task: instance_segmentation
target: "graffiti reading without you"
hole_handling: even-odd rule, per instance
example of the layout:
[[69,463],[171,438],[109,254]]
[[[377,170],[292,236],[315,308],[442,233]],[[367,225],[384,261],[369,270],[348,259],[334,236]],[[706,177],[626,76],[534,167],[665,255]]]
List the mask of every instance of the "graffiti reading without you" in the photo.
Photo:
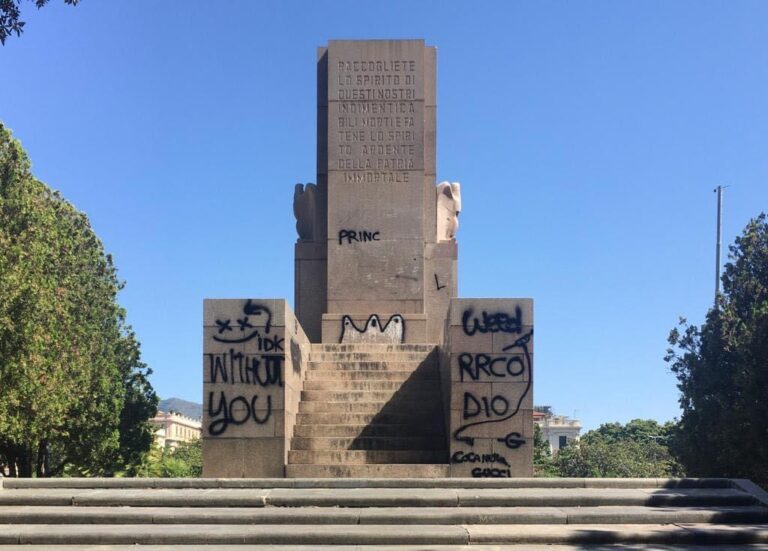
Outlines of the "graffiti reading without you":
[[[272,417],[273,401],[272,390],[283,388],[284,352],[284,339],[275,334],[271,334],[272,312],[267,306],[255,303],[249,299],[242,308],[243,314],[241,318],[216,320],[217,332],[212,338],[216,342],[234,344],[255,341],[258,353],[248,354],[231,348],[226,353],[205,353],[209,384],[219,384],[232,385],[231,390],[208,391],[207,396],[208,432],[209,436],[220,436],[226,433],[229,427],[243,425],[250,421],[258,425],[264,425]],[[253,393],[246,390],[249,386],[255,387]]]

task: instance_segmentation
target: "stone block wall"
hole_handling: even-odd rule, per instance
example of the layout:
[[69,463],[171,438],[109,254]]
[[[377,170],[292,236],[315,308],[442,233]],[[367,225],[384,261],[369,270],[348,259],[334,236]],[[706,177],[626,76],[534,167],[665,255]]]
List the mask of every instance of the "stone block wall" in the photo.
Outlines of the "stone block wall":
[[450,443],[451,477],[533,477],[533,301],[529,299],[451,299],[441,359],[441,375],[443,383]]
[[297,412],[306,360],[309,349],[309,341],[285,300],[267,299],[206,299],[204,303],[203,397],[203,477],[283,477],[289,445]]

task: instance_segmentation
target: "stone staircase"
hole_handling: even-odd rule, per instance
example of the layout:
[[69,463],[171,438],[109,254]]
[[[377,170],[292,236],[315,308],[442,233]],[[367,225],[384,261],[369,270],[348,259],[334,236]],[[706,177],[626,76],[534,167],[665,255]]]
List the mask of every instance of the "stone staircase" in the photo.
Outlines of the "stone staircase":
[[0,479],[0,551],[126,550],[130,549],[165,550],[177,549],[322,550],[517,550],[565,551],[607,549],[651,550],[768,549],[768,494],[747,481],[720,479],[418,479]]
[[389,345],[381,344],[314,344],[310,352],[304,384],[286,469],[287,477],[445,477],[448,473],[448,454],[436,347],[432,345],[412,344]]

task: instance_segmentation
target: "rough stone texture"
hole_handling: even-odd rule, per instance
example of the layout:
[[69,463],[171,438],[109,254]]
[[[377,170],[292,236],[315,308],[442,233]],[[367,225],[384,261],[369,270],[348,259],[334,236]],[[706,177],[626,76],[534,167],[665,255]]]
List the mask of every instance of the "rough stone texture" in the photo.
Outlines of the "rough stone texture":
[[423,40],[372,40],[368,41],[331,41],[327,49],[321,50],[318,65],[318,144],[318,173],[326,176],[328,184],[328,288],[326,313],[347,314],[424,313],[425,243],[429,240],[424,215],[428,212],[426,186],[434,188],[435,84],[435,49],[425,46]]
[[308,353],[308,340],[292,311],[283,300],[259,299],[209,299],[204,302],[203,409],[203,475],[209,477],[282,477],[298,408]]
[[325,240],[321,243],[300,241],[295,244],[294,302],[296,309],[296,316],[311,342],[319,342],[321,338],[321,319],[327,303],[327,250]]
[[428,243],[425,250],[425,272],[427,279],[425,286],[425,310],[427,317],[427,336],[428,342],[441,344],[444,338],[446,320],[451,299],[458,295],[458,284],[457,265],[458,247],[454,240],[454,242]]
[[[452,299],[449,312],[446,341],[441,358],[444,392],[450,397],[446,412],[450,442],[451,477],[524,477],[533,475],[533,342],[533,308],[531,299]],[[505,344],[499,349],[493,344],[497,338]]]

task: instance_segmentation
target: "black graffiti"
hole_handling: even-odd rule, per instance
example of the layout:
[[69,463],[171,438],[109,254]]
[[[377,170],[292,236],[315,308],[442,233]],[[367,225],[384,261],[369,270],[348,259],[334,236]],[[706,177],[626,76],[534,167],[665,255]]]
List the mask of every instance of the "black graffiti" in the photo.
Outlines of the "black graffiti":
[[503,456],[497,453],[481,454],[473,452],[456,451],[451,458],[451,463],[457,464],[466,463],[482,463],[486,464],[491,463],[497,463],[510,467],[508,460]]
[[471,381],[478,381],[483,374],[490,378],[495,378],[518,377],[525,372],[525,365],[523,356],[493,355],[482,353],[461,353],[458,357],[458,362],[461,383],[465,381],[465,374]]
[[266,352],[271,352],[284,351],[284,339],[276,335],[270,336],[272,337],[262,335],[258,330],[254,330],[250,334],[237,338],[227,339],[214,334],[213,340],[223,343],[232,344],[242,343],[257,339],[257,347],[259,351]]
[[380,241],[380,232],[376,231],[356,230],[341,229],[338,233],[338,239],[339,245],[344,244],[345,239],[347,244],[351,244],[353,242],[363,242]]
[[[226,331],[233,331],[230,320],[216,320],[215,323],[217,324],[218,328],[218,333],[220,334]],[[216,337],[213,338],[216,339]]]
[[362,329],[358,327],[349,315],[344,315],[342,319],[342,329],[340,338],[340,342],[363,342],[363,335],[370,335],[372,338],[371,342],[375,342],[378,337],[388,338],[395,342],[403,342],[405,334],[405,320],[403,316],[399,314],[395,314],[391,316],[385,325],[382,325],[380,318],[376,314],[372,314],[368,319]]
[[[272,314],[269,308],[260,304],[255,304],[249,298],[243,308],[244,317],[236,320],[240,331],[244,333],[248,329],[254,328],[249,319],[249,316],[255,316],[266,315],[266,321],[264,325],[264,333],[270,333],[272,320]],[[262,349],[261,344],[261,335],[257,329],[247,335],[229,339],[218,336],[227,331],[233,331],[231,324],[231,320],[217,320],[214,321],[218,327],[218,335],[214,335],[213,339],[219,342],[228,343],[243,343],[255,338],[260,338],[259,350],[268,351],[278,348]],[[275,338],[275,343],[279,342],[282,343],[282,339]],[[280,351],[283,347],[280,345]]]
[[503,396],[497,395],[490,398],[484,396],[479,398],[468,392],[464,392],[463,418],[468,419],[483,414],[488,418],[495,416],[503,416],[509,411],[510,407],[509,401]]
[[523,329],[522,320],[522,310],[518,305],[513,316],[503,312],[489,314],[484,310],[481,314],[481,319],[473,316],[474,308],[467,308],[462,315],[462,326],[465,334],[471,336],[478,332],[483,334],[499,332],[521,334]]
[[472,478],[511,478],[511,469],[485,468],[476,467],[472,469],[471,474]]
[[283,369],[284,355],[247,355],[232,349],[228,353],[218,354],[207,354],[209,378],[211,383],[216,383],[220,382],[234,384],[244,383],[263,387],[274,386],[283,387]]
[[237,319],[238,324],[241,331],[245,331],[246,328],[251,328],[255,327],[251,324],[250,324],[248,316],[245,316],[245,317],[241,319]]
[[437,274],[434,274],[434,277],[436,285],[436,290],[438,290],[438,291],[446,287],[446,285],[440,285],[439,281],[438,276]]
[[523,439],[521,434],[517,432],[511,432],[503,437],[496,440],[503,443],[509,448],[512,449],[516,449],[520,447],[525,444],[525,440]]
[[[469,392],[464,393],[463,416],[465,420],[481,416],[482,420],[470,422],[458,428],[453,434],[453,439],[473,446],[475,437],[464,434],[469,428],[490,423],[500,423],[512,418],[518,413],[524,399],[530,391],[532,384],[530,351],[528,346],[533,334],[533,329],[512,344],[504,347],[503,351],[519,351],[523,361],[523,373],[527,372],[528,376],[525,387],[515,404],[510,404],[506,397],[499,395],[488,397],[484,396],[479,397]],[[517,449],[526,442],[520,439],[518,433],[510,433],[503,438],[497,439],[511,449]]]
[[210,418],[216,418],[208,424],[208,433],[212,436],[218,436],[224,433],[230,425],[242,425],[251,420],[260,425],[268,421],[272,413],[272,399],[270,395],[266,395],[266,410],[257,410],[259,398],[265,398],[256,394],[249,399],[242,395],[234,397],[228,401],[225,392],[221,390],[219,398],[218,406],[214,408],[214,392],[209,392],[208,401],[208,413]]
[[269,333],[271,328],[272,318],[272,312],[267,306],[259,304],[253,304],[251,299],[248,299],[246,303],[243,308],[243,312],[245,316],[249,316],[266,315],[267,319],[265,325],[265,333]]

